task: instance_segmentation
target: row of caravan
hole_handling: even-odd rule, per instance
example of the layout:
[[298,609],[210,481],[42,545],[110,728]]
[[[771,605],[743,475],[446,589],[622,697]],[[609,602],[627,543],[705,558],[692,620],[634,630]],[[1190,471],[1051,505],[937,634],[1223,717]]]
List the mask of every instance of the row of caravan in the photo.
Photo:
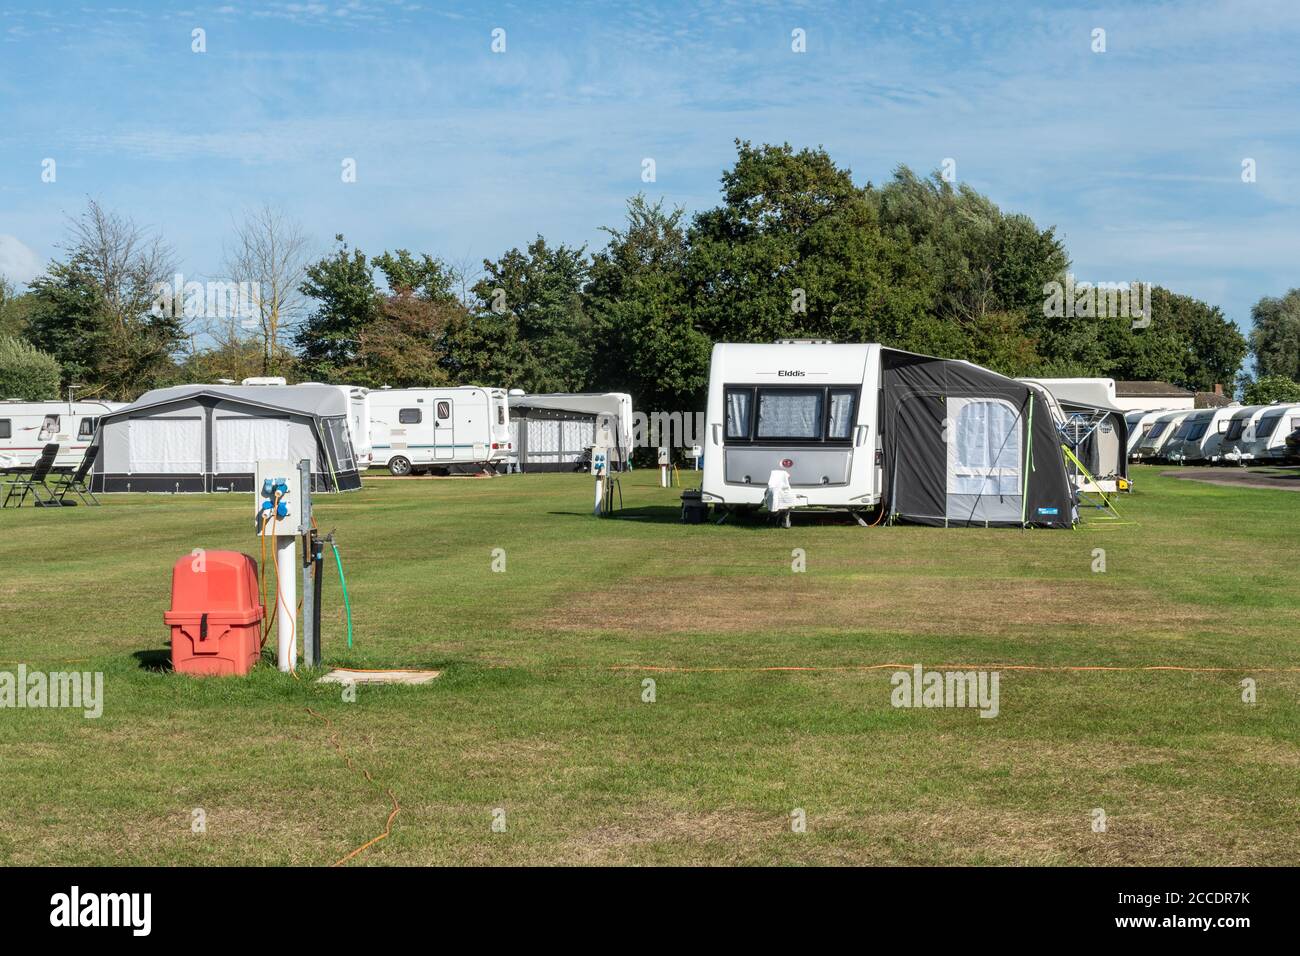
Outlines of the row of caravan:
[[630,396],[625,394],[525,395],[522,391],[472,386],[439,388],[377,389],[314,383],[287,385],[282,378],[247,379],[241,384],[184,385],[150,391],[131,404],[92,401],[58,402],[0,402],[0,468],[29,468],[46,444],[59,444],[56,468],[75,468],[93,442],[99,446],[92,476],[93,487],[105,491],[244,491],[259,459],[311,459],[319,488],[342,490],[360,485],[360,474],[371,466],[386,467],[394,476],[419,472],[493,469],[572,470],[595,444],[610,448],[610,462],[620,465],[628,459],[633,424]]
[[1286,437],[1300,428],[1300,404],[1275,404],[1259,406],[1233,406],[1192,410],[1174,410],[1134,411],[1128,413],[1128,453],[1131,460],[1138,462],[1190,464],[1233,463],[1244,465],[1253,464],[1282,463],[1287,459]]

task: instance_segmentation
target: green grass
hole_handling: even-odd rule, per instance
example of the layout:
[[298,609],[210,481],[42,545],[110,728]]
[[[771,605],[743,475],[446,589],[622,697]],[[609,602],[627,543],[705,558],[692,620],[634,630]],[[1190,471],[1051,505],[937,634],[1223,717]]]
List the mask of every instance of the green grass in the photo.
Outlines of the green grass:
[[[346,649],[338,581],[326,570],[326,661],[363,667],[435,667],[445,674],[425,687],[361,687],[350,704],[336,687],[281,675],[265,663],[248,679],[190,679],[164,670],[171,563],[195,547],[256,551],[249,496],[107,496],[104,507],[0,512],[0,667],[104,671],[106,708],[98,721],[67,710],[0,709],[0,864],[329,864],[383,830],[390,787],[402,806],[390,836],[348,864],[722,863],[1300,864],[1300,673],[1264,670],[1300,667],[1300,579],[1294,494],[1159,478],[1158,469],[1137,469],[1138,493],[1119,499],[1124,522],[1090,521],[1078,532],[888,527],[676,524],[676,491],[659,490],[653,470],[622,479],[629,517],[601,522],[590,517],[591,480],[573,475],[370,482],[360,493],[317,500],[321,529],[337,528],[350,586],[358,642]],[[1002,670],[999,717],[981,720],[974,711],[893,709],[888,664],[1221,667],[1226,670]],[[346,766],[308,706],[332,720],[344,749],[378,786]],[[1257,679],[1258,703],[1241,703],[1241,678]],[[791,573],[792,548],[806,551],[807,573]],[[506,549],[506,573],[492,573],[492,548]],[[790,813],[805,810],[807,833],[791,833]],[[207,833],[191,833],[193,809],[206,811]],[[1092,832],[1091,809],[1105,809],[1107,832]],[[493,809],[505,808],[507,831],[492,832]],[[656,702],[642,703],[643,679],[656,681]],[[1092,573],[1096,548],[1105,549],[1106,573]]]

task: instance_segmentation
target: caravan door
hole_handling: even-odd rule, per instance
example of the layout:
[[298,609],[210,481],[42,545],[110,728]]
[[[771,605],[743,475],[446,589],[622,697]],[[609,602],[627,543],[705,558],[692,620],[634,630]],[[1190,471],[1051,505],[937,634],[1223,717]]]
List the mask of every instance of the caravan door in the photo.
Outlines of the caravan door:
[[434,432],[435,460],[452,460],[455,454],[454,404],[452,399],[438,399],[434,404]]

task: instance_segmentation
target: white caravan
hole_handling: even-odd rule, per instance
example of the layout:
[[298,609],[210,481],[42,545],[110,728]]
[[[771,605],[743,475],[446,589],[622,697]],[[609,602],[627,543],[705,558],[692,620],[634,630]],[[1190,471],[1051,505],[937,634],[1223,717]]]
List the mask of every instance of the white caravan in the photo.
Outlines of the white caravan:
[[505,389],[464,386],[439,388],[373,389],[365,397],[368,406],[372,465],[386,466],[393,475],[470,465],[490,467],[506,459],[511,450],[507,397]]
[[1167,446],[1186,418],[1192,414],[1192,410],[1172,410],[1159,415],[1135,447],[1130,456],[1134,461],[1158,461],[1162,459]]
[[1199,409],[1192,412],[1186,417],[1162,451],[1162,457],[1171,462],[1186,463],[1207,463],[1217,460],[1219,443],[1234,414],[1240,410],[1242,406],[1225,406],[1227,407]]
[[55,462],[56,467],[76,468],[95,436],[99,417],[110,411],[124,407],[125,403],[89,400],[32,402],[9,400],[0,402],[0,468],[31,467],[47,443],[56,443],[60,446]]
[[785,471],[797,506],[870,508],[880,503],[883,475],[877,460],[877,415],[881,382],[881,347],[876,344],[842,344],[789,342],[773,344],[716,344],[712,352],[707,410],[702,500],[729,508],[759,506],[765,501],[772,472]]
[[1262,408],[1252,423],[1253,429],[1243,434],[1240,441],[1224,455],[1225,459],[1243,464],[1282,463],[1286,455],[1285,442],[1286,436],[1300,426],[1300,404],[1273,404]]
[[[331,385],[329,387],[336,388],[344,395],[349,411],[347,420],[348,428],[358,470],[363,471],[370,466],[371,460],[369,412],[366,396],[369,390],[363,387],[347,385]],[[244,378],[240,384],[244,386],[287,386],[287,380],[283,377],[273,376]],[[328,384],[324,383],[308,382],[303,384]]]
[[1127,453],[1130,457],[1134,456],[1139,445],[1149,432],[1160,417],[1168,412],[1168,408],[1155,410],[1135,410],[1128,412],[1125,416],[1128,432]]

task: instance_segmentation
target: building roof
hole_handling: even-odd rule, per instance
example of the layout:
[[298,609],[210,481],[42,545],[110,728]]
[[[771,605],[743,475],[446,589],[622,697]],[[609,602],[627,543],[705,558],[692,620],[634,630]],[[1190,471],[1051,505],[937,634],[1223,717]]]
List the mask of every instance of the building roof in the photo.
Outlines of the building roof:
[[1193,393],[1167,382],[1153,381],[1116,381],[1116,397],[1123,398],[1184,398],[1192,397]]
[[1197,391],[1195,395],[1195,408],[1201,409],[1225,407],[1229,405],[1236,404],[1231,395],[1213,391]]

